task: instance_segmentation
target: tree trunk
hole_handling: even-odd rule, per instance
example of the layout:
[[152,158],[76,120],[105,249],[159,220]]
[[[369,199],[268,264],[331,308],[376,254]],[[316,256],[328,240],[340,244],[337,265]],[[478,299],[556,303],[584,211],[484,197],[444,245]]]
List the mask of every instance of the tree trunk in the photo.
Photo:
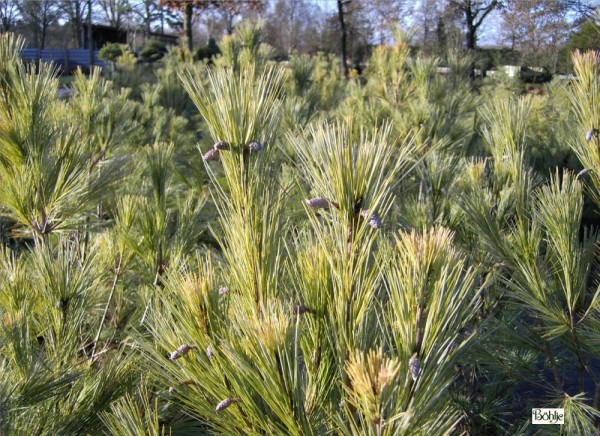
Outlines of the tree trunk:
[[338,11],[338,15],[340,24],[341,34],[341,49],[342,65],[345,77],[348,78],[347,53],[347,32],[344,21],[344,17],[343,6],[344,2],[341,0],[337,0]]
[[160,9],[160,16],[161,30],[161,34],[164,35],[164,9],[162,6]]
[[193,10],[191,2],[186,2],[185,9],[185,20],[184,24],[188,50],[192,52],[193,48],[192,21]]
[[45,49],[45,45],[46,33],[47,28],[45,24],[42,27],[40,41],[40,49],[43,50]]
[[469,25],[468,28],[466,37],[467,49],[470,50],[475,50],[476,46],[476,29],[471,25]]
[[82,4],[78,2],[75,2],[74,7],[75,8],[74,15],[71,19],[72,20],[71,24],[74,37],[77,48],[83,48],[83,34],[82,36],[83,28],[82,24],[83,20]]
[[50,20],[48,15],[50,6],[49,2],[43,2],[41,5],[42,9],[41,22],[40,21],[41,32],[40,49],[45,49],[45,43],[47,32],[49,26]]
[[228,35],[232,35],[234,30],[233,19],[234,19],[234,15],[229,13],[228,12],[226,17],[227,25],[227,33]]
[[[476,33],[477,29],[474,23],[475,18],[472,13],[471,9],[466,9],[466,21],[467,27],[466,38],[466,42],[467,50],[471,52],[475,52],[476,42]],[[475,70],[474,57],[473,60],[469,67],[469,77],[472,83],[475,78]]]
[[147,1],[145,4],[145,11],[144,30],[145,34],[144,38],[144,42],[145,42],[149,39],[151,31],[151,23],[152,19],[150,7],[151,6]]
[[89,62],[90,74],[94,63],[94,50],[92,36],[92,0],[88,0],[88,4],[87,27],[88,50],[89,58]]
[[445,56],[447,52],[447,41],[445,27],[444,23],[441,17],[438,17],[438,20],[436,30],[436,44],[439,56]]

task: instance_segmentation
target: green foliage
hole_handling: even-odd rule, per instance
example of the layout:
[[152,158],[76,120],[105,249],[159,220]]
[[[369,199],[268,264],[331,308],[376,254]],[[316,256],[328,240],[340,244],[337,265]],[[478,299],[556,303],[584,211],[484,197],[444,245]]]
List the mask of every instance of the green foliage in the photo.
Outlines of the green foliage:
[[597,77],[598,70],[600,66],[600,57],[598,52],[591,51],[585,53],[575,52],[572,58],[575,70],[580,80],[574,83],[570,90],[569,95],[576,121],[575,127],[570,129],[571,134],[568,143],[577,155],[584,167],[589,170],[591,180],[594,187],[592,194],[596,203],[600,203],[600,198],[598,194],[600,186],[600,175],[597,170],[600,166],[600,158],[598,151],[599,138],[596,126],[600,125],[600,113],[596,103],[597,99],[600,95],[600,84]]
[[255,22],[248,21],[244,22],[237,26],[234,34],[225,36],[221,41],[218,47],[222,55],[214,61],[216,65],[230,67],[236,71],[241,67],[256,65],[259,69],[263,68],[268,61],[274,54],[274,49],[267,44],[262,42],[262,35],[264,23],[261,19]]
[[166,51],[164,44],[160,42],[155,40],[149,39],[145,43],[141,50],[139,55],[141,59],[153,62],[158,60],[162,58]]
[[85,142],[79,140],[76,130],[64,121],[55,119],[53,113],[57,104],[55,97],[57,86],[54,69],[43,63],[35,74],[18,60],[15,66],[7,71],[6,83],[11,85],[1,89],[0,127],[0,176],[3,181],[0,190],[0,201],[8,211],[9,216],[24,227],[24,232],[36,238],[45,238],[52,232],[74,229],[81,225],[86,213],[97,201],[99,197],[118,181],[119,169],[115,162],[104,160],[104,165],[92,172],[91,167],[96,165],[104,156],[96,157],[95,150]]
[[[2,270],[1,279],[3,322],[1,333],[2,339],[2,377],[3,431],[42,434],[76,434],[99,425],[98,413],[108,409],[111,403],[130,389],[136,370],[132,360],[115,350],[110,351],[111,358],[102,367],[96,367],[87,355],[94,328],[99,319],[98,300],[105,291],[104,277],[106,264],[93,252],[86,260],[79,259],[75,244],[65,243],[54,248],[43,247],[30,254],[25,253],[19,257],[2,252]],[[39,413],[33,415],[29,412],[34,409]]]
[[115,85],[116,89],[123,87],[130,88],[133,95],[137,95],[139,87],[144,83],[149,80],[149,76],[143,65],[138,63],[138,58],[132,53],[127,51],[117,58],[114,67],[114,71],[111,71],[110,75],[108,76]]
[[106,43],[100,50],[98,55],[101,60],[109,62],[114,62],[126,52],[126,49],[124,45],[116,43]]
[[[334,55],[291,55],[287,65],[272,62],[272,49],[262,42],[263,22],[244,23],[218,44],[222,53],[208,62],[194,62],[189,51],[173,49],[154,64],[140,63],[128,52],[118,58],[112,71],[74,74],[71,98],[59,101],[53,66],[28,67],[19,58],[22,41],[9,34],[0,36],[0,407],[0,433],[31,434],[452,434],[597,433],[600,385],[597,370],[600,330],[596,231],[588,227],[600,200],[598,53],[575,53],[573,62],[578,79],[568,84],[554,79],[536,96],[521,96],[524,90],[503,76],[493,76],[476,92],[467,76],[476,58],[457,50],[433,56],[414,54],[402,33],[392,47],[375,47],[365,73],[345,79]],[[566,418],[563,427],[533,427],[528,419],[531,407],[564,407]],[[440,75],[440,64],[452,68]]]
[[[185,87],[207,123],[208,130],[215,142],[226,141],[228,150],[217,151],[223,166],[224,183],[218,182],[215,172],[207,168],[215,187],[216,203],[221,221],[223,245],[236,246],[239,250],[226,250],[225,255],[232,269],[233,285],[245,288],[250,273],[253,289],[246,295],[258,305],[263,303],[276,289],[276,278],[272,273],[277,268],[280,242],[277,237],[281,229],[282,194],[278,185],[278,168],[274,164],[276,133],[281,117],[281,106],[278,100],[281,91],[283,71],[274,67],[261,72],[251,66],[244,68],[239,76],[234,71],[221,68],[207,72],[207,82],[205,86],[198,71],[189,70],[182,76]],[[261,145],[262,149],[253,150],[249,147],[252,143]],[[265,179],[270,179],[272,183],[265,185]]]
[[581,51],[596,50],[600,48],[600,27],[596,24],[591,22],[587,22],[582,25],[580,29],[572,35],[567,45],[569,51],[579,50]]
[[165,428],[159,424],[158,398],[155,398],[153,404],[150,403],[149,394],[145,387],[145,383],[142,381],[139,394],[139,399],[128,394],[111,405],[111,413],[104,413],[102,418],[110,434],[115,435],[129,434],[130,435],[162,435],[166,434]]
[[210,37],[208,43],[208,45],[204,47],[200,47],[195,51],[194,55],[194,59],[200,61],[206,60],[210,60],[220,54],[222,54],[214,38]]
[[[416,232],[400,234],[396,239],[393,253],[387,260],[397,268],[384,268],[384,275],[389,294],[389,302],[386,315],[386,322],[390,323],[388,340],[401,361],[401,374],[411,374],[410,359],[417,357],[421,363],[418,377],[406,378],[397,387],[396,409],[391,411],[393,433],[398,431],[412,433],[434,431],[440,433],[450,433],[459,420],[459,411],[452,406],[449,399],[443,392],[455,379],[454,366],[460,359],[460,349],[468,343],[468,338],[459,338],[459,333],[464,326],[473,319],[479,307],[474,290],[475,275],[464,255],[458,252],[452,245],[452,233],[445,229],[432,229],[420,234]],[[401,405],[416,405],[405,410]]]

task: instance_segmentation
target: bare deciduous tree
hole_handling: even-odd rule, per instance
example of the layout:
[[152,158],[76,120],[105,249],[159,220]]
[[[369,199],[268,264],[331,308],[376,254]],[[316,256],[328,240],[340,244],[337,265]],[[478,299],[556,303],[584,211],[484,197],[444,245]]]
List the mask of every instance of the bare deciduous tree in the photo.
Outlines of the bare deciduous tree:
[[264,0],[161,0],[160,4],[182,12],[184,16],[184,29],[186,36],[188,49],[191,51],[193,47],[192,29],[193,17],[195,11],[206,10],[211,9],[219,13],[226,22],[227,31],[230,35],[233,32],[234,20],[244,11],[248,9],[262,9]]
[[[585,11],[580,2],[567,0],[522,0],[509,2],[501,13],[504,24],[501,36],[503,42],[509,44],[512,49],[521,51],[525,61],[555,69],[557,64],[560,47],[567,41],[570,33],[576,27],[576,21],[572,18],[585,15]],[[572,19],[566,19],[570,14]]]
[[161,19],[162,13],[162,5],[153,0],[144,0],[132,6],[131,11],[133,14],[137,23],[140,24],[146,34],[151,33],[153,24]]
[[411,11],[411,15],[418,28],[419,33],[417,35],[422,47],[429,47],[433,45],[438,37],[438,30],[440,25],[444,26],[444,16],[442,18],[443,6],[439,0],[424,0],[421,2],[415,3]]
[[[128,0],[99,0],[99,6],[103,13],[104,17],[110,26],[117,28],[121,28],[123,25],[127,15],[132,11],[132,3]],[[150,0],[147,0],[142,3],[148,3]],[[154,1],[150,1],[152,3],[157,3]]]
[[18,14],[18,10],[17,6],[15,2],[11,0],[0,0],[0,32],[7,32],[11,30],[15,24],[16,19]]
[[62,0],[60,3],[60,7],[68,20],[71,29],[73,40],[78,48],[83,48],[83,24],[85,19],[86,7],[86,0]]
[[281,52],[287,54],[296,51],[305,53],[315,51],[318,45],[318,36],[321,31],[323,20],[322,10],[316,5],[303,0],[278,0],[273,4],[273,8],[268,11],[265,17],[265,23],[266,41]]
[[464,18],[467,32],[466,33],[466,45],[467,49],[474,50],[477,44],[477,33],[486,18],[495,9],[500,7],[504,4],[498,0],[449,0],[449,6],[462,13]]
[[341,45],[341,60],[344,73],[345,76],[348,77],[347,52],[347,31],[344,19],[344,5],[350,3],[351,0],[337,0],[337,6],[339,23],[340,27]]
[[374,0],[364,1],[362,3],[372,17],[374,25],[380,43],[382,43],[389,40],[398,26],[402,24],[403,18],[407,15],[410,2],[403,0]]
[[58,19],[62,12],[57,1],[53,0],[20,0],[16,2],[19,13],[25,25],[30,31],[32,35],[32,43],[36,48],[45,49],[46,34],[49,27]]

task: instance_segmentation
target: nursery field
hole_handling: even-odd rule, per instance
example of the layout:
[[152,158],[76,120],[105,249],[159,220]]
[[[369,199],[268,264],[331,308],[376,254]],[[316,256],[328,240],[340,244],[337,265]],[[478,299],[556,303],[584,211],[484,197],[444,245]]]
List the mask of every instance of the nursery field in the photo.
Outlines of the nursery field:
[[[450,52],[442,62],[451,72],[438,75],[441,59],[413,53],[401,34],[393,45],[374,48],[365,71],[344,77],[337,57],[293,55],[288,62],[274,62],[271,47],[261,43],[261,26],[245,24],[219,42],[221,54],[209,62],[194,62],[184,49],[173,49],[154,64],[136,64],[133,54],[124,53],[113,67],[77,75],[68,83],[72,91],[59,93],[59,74],[51,64],[24,65],[18,56],[24,41],[8,33],[0,38],[0,435],[141,435],[226,434],[288,435],[597,434],[600,423],[600,277],[597,227],[600,221],[600,53],[572,53],[575,80],[545,83],[533,96],[517,80],[499,75],[471,82],[469,73],[474,61],[468,53]],[[532,425],[532,408],[563,408],[564,425]]]

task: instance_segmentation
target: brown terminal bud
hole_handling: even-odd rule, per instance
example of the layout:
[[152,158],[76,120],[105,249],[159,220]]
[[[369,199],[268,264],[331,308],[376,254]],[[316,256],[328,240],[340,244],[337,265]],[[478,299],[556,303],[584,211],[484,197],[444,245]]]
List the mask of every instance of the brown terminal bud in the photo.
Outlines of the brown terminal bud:
[[220,141],[216,143],[215,143],[213,147],[216,150],[228,150],[230,149],[229,144],[225,141]]
[[597,129],[593,128],[586,133],[585,139],[588,143],[589,142],[593,139],[593,137],[597,135],[598,131]]
[[231,404],[242,401],[238,398],[226,398],[226,399],[218,403],[215,409],[218,412],[227,409]]
[[408,364],[410,373],[413,380],[414,381],[416,381],[420,373],[420,371],[421,363],[417,353],[414,353],[411,357]]
[[307,205],[311,207],[311,208],[320,209],[329,209],[330,205],[328,200],[322,197],[314,197],[316,198],[307,199],[306,201]]
[[360,214],[364,219],[368,221],[368,223],[372,228],[376,229],[380,229],[382,225],[379,217],[376,213],[372,213],[368,210],[361,210]]
[[184,344],[179,347],[175,351],[171,353],[169,359],[174,361],[187,354],[190,350],[195,349],[197,349],[197,346]]
[[261,143],[257,142],[250,142],[247,146],[250,151],[253,152],[257,152],[263,149],[263,145]]
[[219,150],[214,148],[212,148],[207,151],[203,156],[203,160],[207,162],[211,161],[215,161],[219,159]]
[[494,204],[491,209],[490,212],[490,216],[494,217],[497,216],[498,212],[498,205],[496,204]]
[[297,315],[302,315],[306,313],[314,313],[314,311],[310,308],[306,306],[302,305],[298,305],[294,307],[294,314]]

